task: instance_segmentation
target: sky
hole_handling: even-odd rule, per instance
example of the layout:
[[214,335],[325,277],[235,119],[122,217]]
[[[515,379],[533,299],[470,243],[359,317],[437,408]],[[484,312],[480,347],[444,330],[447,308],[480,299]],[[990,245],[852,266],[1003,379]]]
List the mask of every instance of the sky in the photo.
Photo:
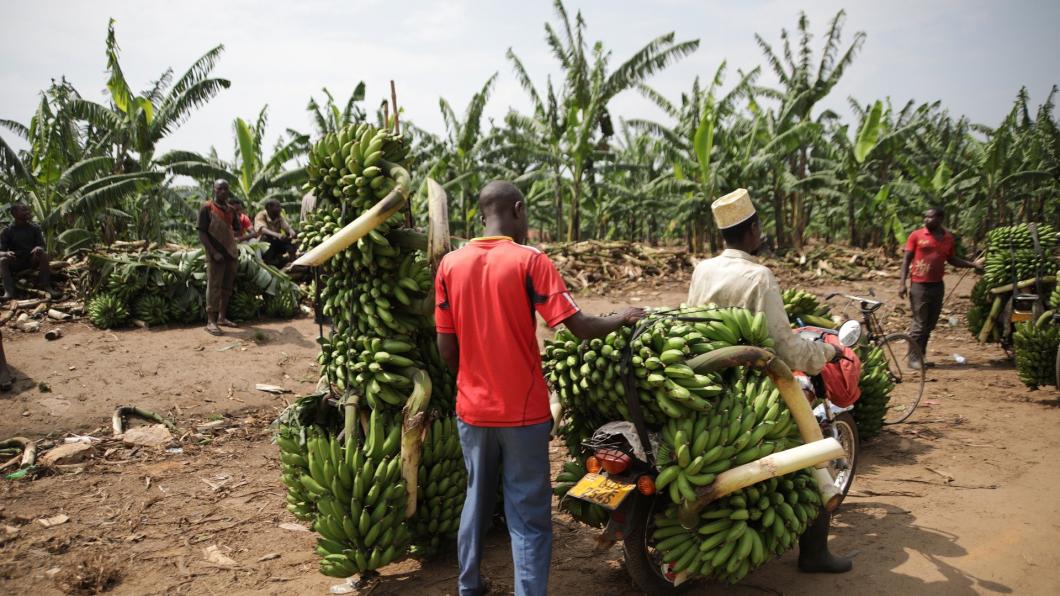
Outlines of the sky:
[[[538,86],[559,70],[544,40],[544,22],[557,22],[551,1],[490,2],[463,0],[225,1],[5,0],[0,30],[0,117],[28,123],[49,80],[65,75],[86,98],[103,101],[106,80],[104,46],[108,17],[114,17],[124,73],[136,90],[143,90],[169,66],[179,74],[208,49],[222,42],[226,48],[214,74],[233,83],[163,142],[159,150],[178,148],[204,152],[214,145],[224,158],[233,154],[232,122],[235,117],[252,118],[268,104],[270,144],[287,128],[312,131],[305,104],[324,87],[345,99],[358,81],[365,80],[372,112],[395,80],[399,102],[410,119],[436,134],[445,131],[437,102],[441,95],[461,114],[470,98],[494,72],[499,74],[486,114],[499,121],[509,108],[525,110],[530,106],[504,54],[509,47],[520,56]],[[709,0],[571,0],[566,4],[569,14],[583,13],[589,41],[602,41],[612,52],[611,63],[615,66],[656,36],[673,30],[677,40],[700,39],[699,50],[648,81],[665,96],[676,101],[697,75],[708,80],[723,60],[728,61],[728,85],[736,82],[736,73],[765,63],[753,36],[756,32],[779,49],[781,29],[794,29],[801,9],[809,17],[817,57],[830,19],[847,3],[843,48],[858,30],[868,34],[864,48],[823,106],[848,115],[848,96],[865,103],[890,96],[896,104],[939,100],[953,114],[965,114],[977,123],[996,125],[1009,110],[1019,88],[1026,85],[1036,106],[1060,80],[1060,2],[1021,0],[894,0],[874,2],[747,0],[739,2]],[[611,114],[627,118],[666,119],[650,102],[632,92],[615,98]],[[18,146],[5,129],[0,134]],[[767,72],[761,83],[775,81]]]

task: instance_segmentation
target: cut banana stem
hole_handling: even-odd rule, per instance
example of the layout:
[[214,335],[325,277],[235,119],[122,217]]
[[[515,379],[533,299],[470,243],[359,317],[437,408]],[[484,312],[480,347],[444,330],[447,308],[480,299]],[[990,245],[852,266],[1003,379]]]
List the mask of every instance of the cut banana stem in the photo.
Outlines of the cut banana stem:
[[431,396],[432,384],[430,377],[424,370],[409,368],[403,370],[403,374],[413,381],[413,389],[403,409],[403,421],[400,452],[401,464],[401,475],[405,483],[407,494],[405,518],[410,518],[415,514],[419,479],[418,475],[426,417],[425,411]]
[[23,437],[14,437],[0,442],[0,448],[9,448],[16,447],[22,449],[22,454],[14,457],[0,465],[0,469],[4,469],[16,463],[20,463],[20,467],[26,467],[34,465],[36,461],[36,445],[34,441]]
[[978,337],[978,341],[981,343],[985,343],[989,340],[990,334],[993,329],[995,321],[1001,310],[1004,302],[1002,296],[997,296],[994,300],[989,314]]
[[787,365],[772,353],[764,349],[751,346],[733,346],[715,350],[689,360],[687,364],[698,373],[713,372],[736,366],[749,366],[763,369],[772,380],[778,389],[797,425],[802,440],[808,444],[823,439],[819,425],[806,398]]
[[432,270],[436,270],[441,258],[452,249],[449,231],[448,201],[444,188],[435,180],[427,178],[429,223],[428,234],[428,257]]
[[[1052,283],[1056,281],[1056,276],[1044,276],[1037,279],[1033,278],[1021,281],[1015,284],[1015,287],[1019,289],[1024,289],[1034,285],[1038,282],[1047,283]],[[995,295],[1007,293],[1013,291],[1013,284],[1008,284],[990,289],[990,293]]]
[[[697,490],[698,499],[685,505],[680,512],[680,520],[685,527],[695,527],[699,522],[699,512],[710,502],[757,483],[842,457],[845,453],[840,443],[835,438],[827,438],[779,452],[731,469],[720,474],[711,485]],[[834,496],[826,494],[822,489],[823,502],[827,504]],[[834,486],[830,484],[833,493],[836,492]]]
[[172,431],[176,431],[175,425],[161,416],[153,412],[141,409],[134,406],[120,406],[114,410],[112,417],[112,428],[115,435],[120,435],[125,433],[127,421],[129,417],[134,417],[153,422],[162,424]]
[[292,265],[310,267],[319,266],[336,254],[352,245],[388,219],[396,212],[403,207],[409,196],[409,175],[402,167],[389,164],[389,173],[397,183],[393,190],[377,203],[349,224],[297,259]]

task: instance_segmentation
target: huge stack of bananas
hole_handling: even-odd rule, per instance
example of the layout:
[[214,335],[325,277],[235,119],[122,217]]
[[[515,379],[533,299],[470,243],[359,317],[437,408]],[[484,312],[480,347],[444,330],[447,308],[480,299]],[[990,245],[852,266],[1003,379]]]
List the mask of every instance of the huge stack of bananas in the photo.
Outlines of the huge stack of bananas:
[[811,474],[803,470],[750,486],[709,504],[701,513],[699,525],[693,529],[685,529],[676,518],[676,507],[671,507],[656,517],[652,537],[656,542],[655,546],[675,573],[687,572],[692,576],[700,576],[735,583],[771,558],[788,551],[818,514],[821,501]]
[[1060,327],[1052,322],[1052,310],[1041,316],[1038,321],[1029,321],[1017,324],[1013,337],[1015,353],[1015,363],[1020,380],[1029,387],[1035,388],[1039,386],[1056,384],[1056,356],[1060,338]]
[[990,288],[997,287],[1039,276],[1054,275],[1058,267],[1053,252],[1057,244],[1057,235],[1050,224],[1036,224],[1041,256],[1035,248],[1034,241],[1028,223],[994,228],[988,235],[988,251],[986,255],[985,278]]
[[628,373],[649,427],[658,436],[656,488],[669,498],[656,523],[656,548],[676,570],[727,581],[737,581],[773,554],[786,551],[817,513],[820,502],[809,474],[801,472],[755,485],[708,505],[697,528],[685,531],[674,520],[678,507],[696,498],[695,488],[711,485],[717,475],[729,469],[801,444],[796,426],[775,385],[761,373],[740,367],[706,375],[696,373],[686,363],[687,359],[725,346],[744,345],[771,347],[763,316],[741,309],[706,307],[652,311],[635,331],[621,329],[600,340],[578,343],[567,331],[559,331],[554,340],[545,342],[545,375],[559,395],[567,415],[561,428],[572,458],[560,472],[554,492],[561,497],[561,506],[584,523],[598,525],[607,519],[602,510],[562,497],[586,471],[578,462],[585,454],[580,442],[599,425],[612,420],[628,420],[624,381]]
[[[357,437],[363,420],[344,421],[340,414],[311,433],[298,432],[297,453],[309,466],[309,474],[283,470],[293,513],[312,520],[321,537],[318,543],[321,572],[336,577],[374,570],[406,555],[413,544],[421,552],[433,551],[456,532],[467,483],[454,416],[455,381],[437,354],[432,317],[431,276],[422,253],[389,242],[388,233],[404,224],[405,214],[400,210],[358,242],[335,254],[318,269],[320,307],[333,326],[321,343],[319,362],[332,395],[370,421],[363,440]],[[406,192],[410,184],[403,162],[408,148],[404,138],[389,130],[360,123],[327,135],[310,150],[309,187],[319,200],[298,234],[307,250],[327,239],[397,187]],[[407,471],[397,454],[406,455],[402,442],[411,439],[418,445],[419,432],[402,437],[403,409],[422,376],[430,376],[431,392],[426,411],[427,422],[418,464],[410,458]],[[279,437],[292,434],[294,423],[281,421]],[[338,436],[345,426],[355,429],[352,436]],[[415,513],[406,508],[415,489]],[[294,467],[299,457],[283,455]]]
[[1039,250],[1035,248],[1032,232],[1028,223],[994,228],[988,235],[988,247],[986,255],[985,274],[973,289],[971,296],[971,307],[967,316],[968,329],[978,337],[992,315],[996,318],[989,322],[990,330],[984,339],[988,341],[1003,341],[1008,338],[1009,323],[1004,319],[1007,311],[1005,305],[1014,294],[1010,291],[996,295],[988,290],[1055,274],[1057,270],[1057,259],[1055,253],[1057,246],[1057,234],[1050,224],[1036,224]]
[[[96,265],[95,272],[99,279],[94,285],[98,289],[91,293],[89,304],[97,304],[96,309],[89,309],[90,321],[99,328],[112,328],[127,325],[135,318],[153,326],[169,323],[197,323],[205,320],[204,300],[206,288],[206,263],[203,248],[172,250],[167,248],[146,250],[134,253],[92,254],[89,259]],[[259,246],[243,243],[240,248],[235,292],[230,303],[229,317],[236,320],[252,320],[260,314],[263,297],[280,305],[268,310],[267,315],[277,318],[291,318],[296,314],[300,291],[287,275],[263,262],[258,255]]]
[[861,394],[852,411],[857,426],[859,437],[864,440],[877,436],[881,430],[894,384],[891,378],[887,359],[884,352],[876,345],[861,344],[855,350],[861,362],[861,375],[859,379]]
[[792,288],[782,292],[784,307],[792,328],[806,325],[829,328],[835,328],[835,324],[832,320],[829,307],[819,301],[815,295],[797,288]]

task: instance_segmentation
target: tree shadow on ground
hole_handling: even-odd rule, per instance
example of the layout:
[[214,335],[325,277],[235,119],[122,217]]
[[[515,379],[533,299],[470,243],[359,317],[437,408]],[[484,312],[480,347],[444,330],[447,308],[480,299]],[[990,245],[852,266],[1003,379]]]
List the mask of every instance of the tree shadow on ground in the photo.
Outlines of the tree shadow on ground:
[[[832,522],[842,536],[842,542],[855,548],[855,571],[863,575],[871,575],[886,585],[886,594],[922,594],[943,592],[947,594],[981,594],[985,592],[1003,594],[1013,593],[1012,589],[1006,585],[974,576],[951,564],[951,560],[966,556],[968,552],[958,544],[956,535],[942,530],[917,525],[914,513],[893,505],[872,501],[845,504]],[[915,577],[896,571],[915,554],[926,559],[944,579],[936,580]]]

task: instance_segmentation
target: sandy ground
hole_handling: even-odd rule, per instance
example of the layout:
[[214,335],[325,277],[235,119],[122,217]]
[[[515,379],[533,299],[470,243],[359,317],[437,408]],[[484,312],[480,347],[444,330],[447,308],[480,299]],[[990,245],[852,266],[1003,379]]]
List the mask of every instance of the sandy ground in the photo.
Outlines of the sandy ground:
[[[315,385],[316,328],[308,318],[289,322],[260,324],[219,339],[194,328],[100,332],[79,324],[63,326],[64,338],[48,343],[40,335],[5,334],[5,349],[19,379],[13,392],[1,398],[0,438],[18,435],[53,441],[74,432],[108,436],[112,408],[128,402],[172,416],[183,430],[214,419],[222,428],[182,434],[180,454],[102,445],[93,464],[80,474],[51,474],[33,481],[2,481],[0,489],[0,594],[90,593],[102,587],[116,594],[324,594],[336,582],[317,573],[312,533],[298,530],[286,509],[268,424],[289,399],[254,390],[255,383],[269,383],[302,393]],[[931,372],[925,401],[909,423],[889,428],[865,448],[851,495],[834,519],[832,550],[855,559],[855,571],[838,577],[798,574],[792,553],[768,564],[735,587],[699,586],[694,594],[815,594],[828,591],[869,594],[1054,594],[1060,591],[1060,505],[1055,497],[1060,491],[1057,392],[1027,390],[997,347],[975,345],[961,325],[937,331],[929,356],[940,364]],[[595,534],[558,511],[554,516],[555,544],[550,593],[637,594],[623,568],[619,546],[599,555],[591,552]],[[456,560],[451,553],[426,563],[408,561],[390,566],[371,594],[455,594]],[[511,563],[506,534],[493,532],[483,568],[504,594],[511,585]],[[633,304],[672,305],[683,300],[682,288],[621,296]],[[619,303],[596,297],[580,300],[587,311],[610,311]],[[837,289],[866,293],[872,283],[813,286],[818,294]],[[235,562],[234,566],[207,561],[206,550],[213,547]],[[62,513],[69,521],[47,529],[37,520]],[[885,299],[894,300],[892,279],[873,287]],[[951,303],[965,303],[971,280],[963,282]],[[896,308],[888,323],[901,327],[905,310]],[[563,459],[562,447],[553,444],[553,462]],[[953,363],[954,352],[968,358],[966,366]]]

